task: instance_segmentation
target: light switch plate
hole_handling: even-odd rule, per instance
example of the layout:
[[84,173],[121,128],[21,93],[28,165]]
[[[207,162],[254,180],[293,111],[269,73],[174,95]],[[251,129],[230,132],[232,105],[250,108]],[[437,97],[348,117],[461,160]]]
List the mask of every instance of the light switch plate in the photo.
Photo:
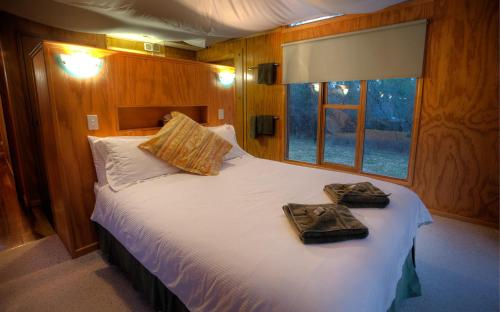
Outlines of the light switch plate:
[[88,130],[98,130],[99,128],[98,120],[98,116],[96,115],[87,115],[87,122]]
[[219,120],[223,120],[224,118],[224,109],[220,108],[219,110],[218,108],[218,118]]

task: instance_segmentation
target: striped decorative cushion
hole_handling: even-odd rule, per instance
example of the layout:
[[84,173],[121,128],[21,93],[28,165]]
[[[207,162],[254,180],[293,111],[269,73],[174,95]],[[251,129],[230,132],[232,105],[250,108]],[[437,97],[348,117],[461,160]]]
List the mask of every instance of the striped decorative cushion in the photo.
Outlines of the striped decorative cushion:
[[224,155],[231,150],[232,145],[221,137],[197,123],[182,113],[176,112],[172,112],[172,119],[151,139],[139,145],[139,147],[150,152],[154,155],[172,165],[189,172],[201,175],[217,175],[222,164]]

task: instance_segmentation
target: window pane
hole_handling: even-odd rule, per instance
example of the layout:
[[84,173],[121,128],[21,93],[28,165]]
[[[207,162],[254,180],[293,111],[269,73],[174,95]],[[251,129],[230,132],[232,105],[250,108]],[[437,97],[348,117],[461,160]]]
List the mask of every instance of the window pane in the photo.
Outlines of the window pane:
[[287,113],[288,111],[287,120],[288,148],[287,159],[311,163],[316,163],[317,120],[318,116],[319,84],[289,84],[287,88]]
[[330,109],[326,109],[325,115],[324,156],[324,161],[330,163],[341,164],[349,166],[354,166],[355,160],[356,133],[357,123],[357,110],[343,109],[345,110]]
[[329,104],[359,104],[360,94],[360,81],[333,81],[328,83],[328,98],[327,100]]
[[408,172],[408,166],[412,135],[414,103],[416,88],[416,79],[412,78],[396,79],[376,80],[368,81],[365,127],[365,134],[362,171],[371,173],[403,179],[407,178]]

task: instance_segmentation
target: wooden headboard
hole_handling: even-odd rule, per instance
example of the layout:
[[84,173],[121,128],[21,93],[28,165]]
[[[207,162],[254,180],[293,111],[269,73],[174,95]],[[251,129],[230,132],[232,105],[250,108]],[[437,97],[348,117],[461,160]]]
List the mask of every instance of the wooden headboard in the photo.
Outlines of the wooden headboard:
[[[182,112],[199,122],[207,125],[232,124],[235,99],[234,86],[224,86],[217,79],[218,72],[233,69],[228,67],[184,60],[157,57],[68,45],[50,42],[45,42],[33,56],[34,75],[37,93],[38,113],[41,122],[39,134],[42,143],[44,161],[50,192],[52,208],[56,231],[72,255],[77,256],[97,248],[97,236],[89,218],[94,208],[94,196],[93,185],[96,180],[94,167],[87,139],[88,135],[101,136],[154,134],[159,130],[161,117],[174,110]],[[59,58],[61,54],[67,54],[84,53],[102,59],[102,66],[98,74],[89,78],[79,78],[64,70]],[[99,130],[87,130],[87,115],[98,115]],[[223,109],[225,119],[217,119],[219,109]]]

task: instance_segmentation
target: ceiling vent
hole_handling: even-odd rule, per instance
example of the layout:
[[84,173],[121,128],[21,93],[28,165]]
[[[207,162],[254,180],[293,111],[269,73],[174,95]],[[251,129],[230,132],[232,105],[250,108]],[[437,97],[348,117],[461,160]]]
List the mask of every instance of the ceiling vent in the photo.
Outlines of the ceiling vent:
[[144,50],[150,52],[156,53],[160,53],[161,52],[159,44],[150,43],[146,42],[144,42]]

